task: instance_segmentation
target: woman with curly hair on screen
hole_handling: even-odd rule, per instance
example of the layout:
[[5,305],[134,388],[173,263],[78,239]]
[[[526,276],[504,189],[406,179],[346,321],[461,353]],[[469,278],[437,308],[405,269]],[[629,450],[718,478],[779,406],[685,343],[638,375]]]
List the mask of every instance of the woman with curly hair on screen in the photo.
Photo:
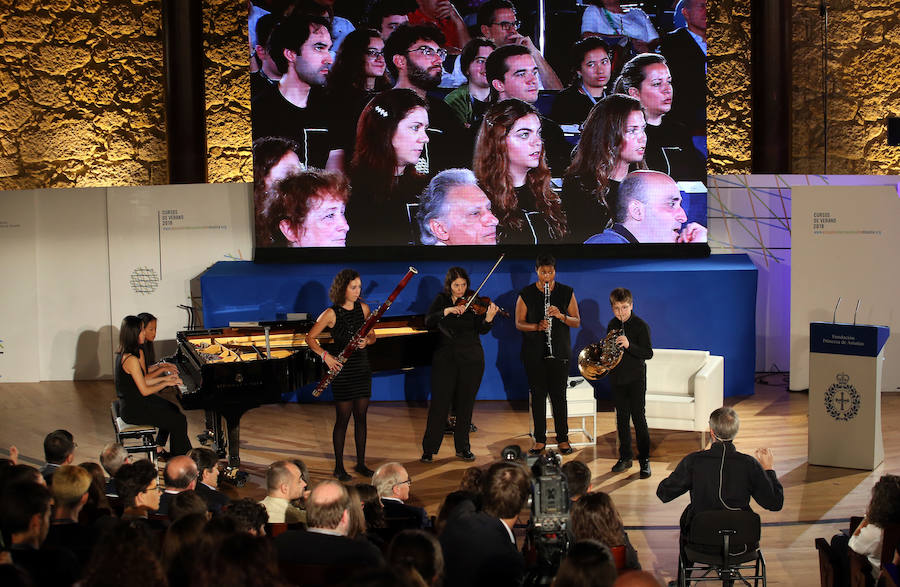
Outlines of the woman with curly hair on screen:
[[518,99],[508,99],[495,104],[489,108],[478,134],[475,152],[474,171],[479,183],[492,203],[491,211],[498,219],[497,244],[534,244],[558,241],[569,233],[559,197],[550,188],[551,174],[546,162],[541,134],[541,121],[534,107]]

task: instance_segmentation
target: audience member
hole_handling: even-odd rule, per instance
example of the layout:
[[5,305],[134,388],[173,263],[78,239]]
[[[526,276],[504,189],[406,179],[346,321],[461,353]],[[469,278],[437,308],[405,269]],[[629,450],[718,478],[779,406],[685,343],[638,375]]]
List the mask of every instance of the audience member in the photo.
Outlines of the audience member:
[[246,533],[237,533],[225,537],[218,546],[209,562],[210,573],[209,584],[222,586],[287,587],[292,584],[283,579],[279,571],[276,550],[271,540]]
[[106,494],[106,484],[108,483],[103,469],[99,464],[92,462],[81,462],[78,466],[86,470],[91,476],[91,484],[88,490],[88,497],[86,502],[79,515],[79,523],[87,525],[91,525],[96,522],[99,518],[113,514],[113,508]]
[[198,470],[198,481],[194,489],[207,503],[208,511],[214,513],[219,511],[231,501],[226,495],[218,490],[219,470],[218,457],[215,451],[204,447],[199,447],[191,450],[188,454],[194,462]]
[[409,566],[415,569],[427,585],[441,585],[444,569],[444,561],[441,546],[437,539],[430,533],[420,530],[403,530],[394,537],[389,546],[386,557],[388,564],[398,567]]
[[407,14],[410,25],[422,25],[426,24],[434,26],[440,29],[445,39],[441,45],[446,48],[460,50],[470,39],[468,30],[456,7],[448,0],[415,0],[418,7],[415,11]]
[[410,505],[404,502],[409,500],[412,481],[408,471],[399,463],[391,462],[382,465],[377,469],[372,479],[372,484],[376,489],[381,499],[384,510],[387,526],[396,531],[407,529],[420,529],[430,527],[431,523],[424,509],[420,507]]
[[301,147],[298,153],[301,162],[307,167],[324,167],[330,147],[329,139],[325,138],[325,116],[328,108],[323,89],[332,61],[330,50],[332,43],[327,20],[319,17],[300,14],[280,20],[272,32],[269,43],[270,53],[282,77],[277,87],[273,87],[255,98],[251,106],[252,138],[278,136],[290,139]]
[[10,541],[8,549],[13,563],[26,571],[35,585],[41,586],[62,585],[70,585],[79,579],[79,565],[74,553],[64,548],[47,548],[43,546],[50,527],[51,505],[52,495],[46,487],[32,482],[20,482],[5,487],[0,498],[0,528]]
[[569,497],[572,502],[578,501],[579,499],[590,491],[591,481],[591,471],[582,461],[573,460],[564,464],[561,468],[561,470],[566,479],[569,493]]
[[557,75],[534,44],[530,37],[519,33],[521,24],[517,17],[515,5],[510,0],[488,0],[479,7],[477,15],[477,25],[483,37],[494,42],[499,47],[506,45],[517,45],[525,48],[532,57],[538,70],[539,84],[540,88],[551,90],[558,90],[563,87]]
[[6,486],[21,482],[31,482],[46,486],[46,482],[39,470],[29,465],[21,464],[13,464],[0,469],[0,490]]
[[473,132],[477,132],[488,104],[490,93],[490,86],[487,80],[485,64],[488,56],[497,48],[493,41],[481,38],[475,38],[468,42],[464,48],[459,58],[460,68],[467,81],[447,94],[444,100],[450,107],[462,125]]
[[473,171],[491,202],[491,212],[499,221],[497,228],[497,243],[502,244],[543,244],[561,239],[568,233],[567,224],[558,195],[550,187],[551,174],[544,156],[544,142],[541,138],[543,123],[532,105],[517,99],[507,99],[494,104],[489,108],[478,134]]
[[[86,587],[114,587],[126,583],[131,587],[157,587],[167,584],[166,576],[157,554],[157,543],[158,537],[148,530],[146,525],[123,520],[117,522],[102,536],[84,573],[84,577],[80,585]],[[132,465],[125,465],[119,473],[121,477],[123,470],[149,461],[141,460]],[[120,482],[119,487],[126,485]]]
[[341,16],[335,15],[334,0],[293,0],[296,5],[291,15],[302,14],[325,18],[329,25],[329,29],[332,39],[332,46],[331,50],[334,54],[339,51],[342,44],[346,37],[356,29],[351,21]]
[[55,471],[51,491],[54,501],[53,513],[48,534],[44,543],[47,547],[61,547],[69,549],[78,558],[80,566],[86,564],[90,556],[95,538],[94,533],[90,528],[79,523],[79,516],[88,499],[88,491],[92,483],[92,476],[82,467],[70,465],[63,465]]
[[269,13],[260,17],[255,24],[256,42],[251,60],[256,62],[256,70],[250,73],[251,100],[264,93],[277,87],[282,75],[272,57],[269,53],[268,44],[271,34],[277,22],[277,17]]
[[186,490],[176,494],[169,500],[168,511],[168,515],[170,523],[189,515],[200,514],[208,518],[210,514],[208,511],[207,501],[194,490]]
[[673,77],[674,99],[669,117],[685,125],[693,135],[706,135],[706,102],[707,84],[706,80],[707,58],[707,44],[706,29],[707,21],[706,0],[683,0],[681,13],[685,18],[686,26],[665,35],[660,45],[659,51],[667,60]]
[[116,473],[116,482],[119,498],[123,507],[122,520],[149,518],[149,513],[159,510],[161,488],[158,481],[158,471],[153,463],[144,459],[123,465]]
[[385,514],[383,505],[377,489],[372,485],[368,483],[360,483],[355,486],[363,509],[367,529],[385,528],[387,527]]
[[648,53],[638,55],[625,64],[615,86],[617,93],[627,94],[640,100],[646,116],[646,135],[645,158],[648,168],[665,173],[677,180],[706,181],[705,163],[693,145],[691,137],[685,126],[667,116],[672,106],[673,94],[672,79],[665,58],[659,54]]
[[383,560],[380,552],[368,541],[350,539],[347,535],[350,519],[350,498],[345,488],[337,481],[324,481],[314,488],[307,503],[307,516],[308,530],[289,530],[274,538],[279,561],[295,564],[334,567],[334,572],[346,575],[355,568],[380,565]]
[[632,166],[642,169],[646,167],[643,158],[646,141],[644,114],[640,102],[635,98],[614,94],[603,99],[592,109],[584,125],[580,141],[574,151],[572,163],[565,173],[562,190],[563,206],[568,219],[572,242],[581,243],[612,225],[616,209],[619,183],[623,180]]
[[409,22],[407,8],[408,0],[377,0],[372,6],[369,12],[369,26],[374,29],[380,32],[382,39],[387,40],[398,27]]
[[198,545],[204,537],[204,532],[207,522],[206,512],[183,516],[172,522],[166,530],[162,541],[160,560],[168,579],[169,587],[183,586],[187,587],[192,584],[192,576],[196,578],[198,567],[207,567],[199,558]]
[[610,228],[585,240],[586,244],[603,243],[644,243],[707,242],[707,229],[696,222],[687,223],[687,216],[682,206],[682,196],[676,183],[669,176],[656,171],[640,170],[628,174],[619,188],[615,216],[616,223]]
[[446,573],[444,585],[448,587],[469,586],[517,585],[522,581],[525,571],[524,559],[517,548],[513,528],[531,493],[530,476],[529,471],[519,464],[506,461],[494,464],[488,469],[483,484],[483,510],[477,512],[461,505],[451,514],[439,539],[443,549]]
[[570,84],[555,97],[550,118],[560,124],[575,124],[580,125],[584,123],[592,107],[601,99],[606,96],[611,74],[611,64],[608,47],[602,39],[591,37],[575,42],[570,54]]
[[653,50],[659,42],[659,36],[649,17],[642,9],[634,7],[628,9],[622,8],[620,0],[585,0],[589,4],[582,17],[581,31],[583,36],[599,36],[605,38],[610,45],[618,45],[623,48],[626,53],[641,53]]
[[117,497],[114,477],[119,468],[124,464],[132,461],[131,455],[125,450],[124,446],[118,443],[109,443],[104,446],[99,457],[100,463],[110,478],[105,483],[105,492],[107,496]]
[[76,447],[72,434],[66,430],[58,429],[50,433],[45,437],[43,445],[45,459],[46,463],[40,472],[48,486],[52,484],[52,477],[55,472],[60,466],[71,464],[74,460],[74,451]]
[[419,240],[425,245],[453,246],[458,245],[496,245],[498,219],[491,213],[491,202],[478,185],[474,173],[468,169],[449,169],[441,172],[434,177],[420,196],[417,216],[419,231]]
[[763,508],[773,511],[780,511],[784,502],[783,488],[773,468],[774,456],[769,448],[756,449],[754,456],[738,452],[733,442],[739,431],[740,421],[735,409],[723,406],[710,414],[709,425],[712,442],[708,449],[690,454],[680,461],[673,472],[658,485],[657,494],[661,501],[666,503],[690,491],[691,501],[682,514],[680,523],[681,533],[682,556],[689,561],[684,554],[683,547],[688,536],[693,518],[699,511],[750,510],[751,497]]
[[171,458],[167,463],[164,470],[165,489],[163,494],[160,499],[158,514],[164,516],[168,515],[169,504],[175,495],[184,491],[193,490],[196,486],[199,474],[197,466],[190,456],[184,455],[180,455]]
[[[531,105],[537,101],[539,95],[538,68],[533,57],[526,48],[516,45],[505,45],[492,52],[486,61],[486,76],[491,88],[491,100],[495,103],[513,98],[521,100]],[[571,162],[571,146],[565,138],[559,124],[540,115],[540,134],[544,143],[546,161],[554,176],[560,177]]]
[[253,164],[255,220],[256,242],[262,246],[266,245],[265,235],[270,231],[269,223],[270,209],[276,199],[277,194],[276,187],[278,183],[289,175],[305,170],[298,155],[300,148],[294,141],[280,137],[262,137],[253,140]]
[[345,215],[345,210],[349,197],[350,187],[344,174],[313,169],[309,169],[288,176],[278,183],[274,194],[268,200],[265,209],[257,212],[258,244],[263,246],[298,247],[344,247],[349,227]]
[[229,519],[233,522],[236,531],[241,532],[246,532],[258,536],[265,536],[265,524],[269,521],[267,509],[261,504],[256,502],[249,498],[243,498],[230,502],[222,511],[222,517]]
[[559,569],[553,582],[554,587],[612,587],[617,576],[614,560],[609,548],[597,540],[582,540],[572,545],[565,557],[560,564]]
[[266,474],[267,496],[260,502],[267,510],[269,523],[294,523],[307,521],[305,513],[289,503],[290,501],[299,498],[304,492],[306,485],[301,476],[299,468],[289,461],[278,461],[271,464],[268,468]]
[[637,552],[631,544],[620,516],[608,494],[603,492],[595,492],[584,495],[574,503],[570,512],[571,531],[576,541],[595,540],[605,545],[611,549],[615,547],[625,547],[625,568],[632,569],[641,569]]

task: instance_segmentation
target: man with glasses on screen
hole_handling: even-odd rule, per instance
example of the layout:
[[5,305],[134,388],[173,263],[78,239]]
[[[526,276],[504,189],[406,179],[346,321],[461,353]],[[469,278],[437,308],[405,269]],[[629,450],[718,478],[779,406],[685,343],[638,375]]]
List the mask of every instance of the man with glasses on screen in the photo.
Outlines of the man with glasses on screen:
[[372,482],[383,504],[385,516],[388,521],[389,528],[399,531],[405,529],[422,529],[430,526],[430,519],[423,508],[409,505],[403,502],[409,500],[412,481],[410,475],[402,464],[395,462],[391,462],[380,466],[373,475]]
[[664,243],[700,243],[707,242],[707,228],[695,222],[687,223],[687,216],[682,204],[682,195],[675,181],[664,173],[647,170],[640,170],[629,173],[622,182],[619,188],[616,215],[616,224],[601,233],[586,239],[585,244]]
[[483,37],[492,41],[499,47],[505,45],[520,45],[527,49],[533,58],[539,73],[539,85],[540,89],[560,90],[564,86],[552,68],[537,49],[530,37],[519,33],[522,24],[518,21],[514,5],[508,0],[489,0],[480,7],[477,14],[477,23]]
[[442,76],[442,62],[447,53],[442,47],[443,35],[437,28],[427,25],[401,25],[385,43],[384,54],[386,64],[396,82],[394,88],[411,89],[428,102],[429,166],[428,173],[432,174],[451,167],[463,167],[471,164],[472,142],[466,136],[462,125],[448,105],[442,100],[429,95],[428,91],[438,87]]
[[441,172],[432,179],[425,191],[421,194],[417,217],[420,230],[420,241],[425,245],[453,246],[458,245],[496,245],[496,228],[499,221],[492,213],[490,200],[478,186],[474,173],[467,169],[450,169]]
[[333,60],[330,52],[332,44],[328,21],[322,17],[300,14],[281,20],[270,34],[269,53],[282,76],[278,85],[258,96],[251,102],[252,137],[280,136],[290,139],[304,147],[304,153],[298,153],[306,167],[324,167],[327,158],[328,148],[324,122],[326,106],[323,87]]

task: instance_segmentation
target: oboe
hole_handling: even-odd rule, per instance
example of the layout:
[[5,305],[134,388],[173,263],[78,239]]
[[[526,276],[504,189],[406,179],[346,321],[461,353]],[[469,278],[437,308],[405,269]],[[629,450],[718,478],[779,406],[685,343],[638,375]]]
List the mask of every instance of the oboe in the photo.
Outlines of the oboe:
[[552,347],[552,318],[549,314],[550,302],[550,283],[544,283],[544,320],[548,322],[548,327],[546,331],[546,353],[544,357],[546,359],[551,359],[555,358]]

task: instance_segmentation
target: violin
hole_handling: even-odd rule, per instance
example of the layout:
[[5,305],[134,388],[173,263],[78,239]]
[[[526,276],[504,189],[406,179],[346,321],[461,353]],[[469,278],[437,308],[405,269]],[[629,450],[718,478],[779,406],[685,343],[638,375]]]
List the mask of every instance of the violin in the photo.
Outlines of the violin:
[[[477,315],[481,315],[485,314],[489,306],[492,302],[490,298],[486,296],[478,296],[468,295],[459,298],[456,302],[456,306],[466,306]],[[509,319],[509,313],[502,308],[498,308],[498,314]]]

